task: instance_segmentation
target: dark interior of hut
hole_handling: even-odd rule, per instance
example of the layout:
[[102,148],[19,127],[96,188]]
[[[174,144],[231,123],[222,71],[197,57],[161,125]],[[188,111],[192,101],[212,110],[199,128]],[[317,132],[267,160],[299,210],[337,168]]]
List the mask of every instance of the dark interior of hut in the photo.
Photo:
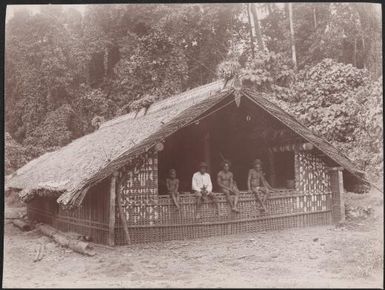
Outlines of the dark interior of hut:
[[238,106],[234,101],[217,112],[215,107],[205,114],[207,117],[203,118],[176,132],[165,140],[163,151],[159,152],[158,174],[159,180],[159,194],[167,194],[165,181],[168,175],[169,169],[174,168],[180,181],[180,192],[191,192],[191,180],[193,173],[197,171],[200,162],[204,161],[209,164],[209,169],[215,192],[219,190],[216,185],[216,177],[221,168],[221,164],[224,159],[231,160],[231,170],[240,190],[246,190],[248,171],[252,166],[252,162],[257,158],[262,161],[263,170],[269,183],[275,188],[292,188],[294,184],[294,155],[293,151],[283,152],[273,152],[268,149],[278,145],[303,142],[303,139],[262,109],[258,107],[245,97]]

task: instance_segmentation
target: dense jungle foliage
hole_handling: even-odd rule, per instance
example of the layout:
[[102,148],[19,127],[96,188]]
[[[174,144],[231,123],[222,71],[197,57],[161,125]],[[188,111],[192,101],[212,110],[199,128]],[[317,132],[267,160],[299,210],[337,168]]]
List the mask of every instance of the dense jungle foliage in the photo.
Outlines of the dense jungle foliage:
[[[18,10],[6,25],[5,76],[6,174],[10,173],[35,157],[63,146],[75,139],[96,130],[96,124],[180,92],[222,78],[227,79],[237,75],[244,85],[251,86],[270,95],[272,99],[298,118],[315,132],[323,136],[359,164],[371,174],[380,172],[382,167],[382,49],[381,10],[373,4],[349,3],[292,3],[292,18],[287,4],[269,4],[254,4],[260,19],[252,24],[247,4],[89,5],[82,14],[77,9],[54,5],[48,5],[41,8],[39,13],[32,13],[27,10]],[[291,39],[294,39],[296,59],[292,60],[293,48]],[[289,28],[293,23],[293,35]]]

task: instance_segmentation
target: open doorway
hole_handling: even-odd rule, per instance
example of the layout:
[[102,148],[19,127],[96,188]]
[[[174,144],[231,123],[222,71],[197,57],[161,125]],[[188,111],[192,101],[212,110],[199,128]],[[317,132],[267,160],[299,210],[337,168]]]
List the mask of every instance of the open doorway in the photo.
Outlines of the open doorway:
[[274,155],[275,182],[274,187],[283,188],[294,189],[295,185],[295,173],[294,158],[294,154],[293,150],[288,152],[275,152]]
[[[272,159],[270,148],[288,141],[279,137],[280,135],[274,133],[287,129],[279,121],[244,97],[239,107],[233,102],[222,109],[195,123],[183,128],[167,138],[163,152],[159,152],[158,172],[159,180],[159,194],[167,194],[165,181],[168,175],[169,169],[174,168],[180,181],[180,192],[191,192],[191,176],[198,170],[198,166],[201,161],[207,162],[209,166],[209,171],[213,184],[214,192],[219,190],[216,184],[216,177],[221,168],[221,164],[224,159],[231,160],[231,170],[240,190],[246,190],[248,171],[252,167],[252,163],[256,158],[261,159],[266,178],[272,186],[287,188],[294,182],[294,152],[275,153]],[[273,138],[270,136],[279,136]]]

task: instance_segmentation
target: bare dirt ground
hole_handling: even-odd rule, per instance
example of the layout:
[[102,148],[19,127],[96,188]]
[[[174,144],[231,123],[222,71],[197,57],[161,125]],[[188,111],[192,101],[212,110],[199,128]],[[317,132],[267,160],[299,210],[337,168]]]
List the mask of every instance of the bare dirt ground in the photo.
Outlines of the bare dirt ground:
[[[117,247],[113,249],[100,246],[96,248],[97,255],[90,257],[86,257],[59,246],[46,237],[42,237],[36,230],[29,232],[22,232],[9,223],[5,225],[3,287],[7,288],[26,287],[42,287],[46,288],[61,287],[112,287],[116,288],[145,287],[281,287],[326,287],[383,288],[383,195],[376,192],[364,195],[347,195],[347,203],[354,205],[371,206],[375,211],[369,218],[350,221],[339,227],[331,226],[314,227],[228,236],[186,241],[173,241],[169,242]],[[47,243],[44,257],[40,262],[33,262],[37,249],[41,242]]]

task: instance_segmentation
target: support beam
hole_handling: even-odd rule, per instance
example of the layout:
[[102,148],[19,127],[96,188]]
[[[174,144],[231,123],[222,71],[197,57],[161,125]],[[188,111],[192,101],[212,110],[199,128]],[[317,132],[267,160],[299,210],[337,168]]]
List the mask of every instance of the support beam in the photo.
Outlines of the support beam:
[[210,145],[210,133],[208,130],[205,134],[204,139],[204,159],[208,166],[209,170],[211,169],[211,162]]
[[109,222],[108,241],[108,245],[113,246],[115,245],[115,216],[116,212],[115,208],[116,202],[116,175],[115,173],[111,176],[110,189],[109,210]]
[[274,152],[278,152],[295,151],[308,151],[313,149],[314,148],[313,144],[309,143],[304,143],[302,144],[292,144],[276,146],[275,146],[270,149]]
[[343,194],[344,193],[343,178],[343,168],[339,167],[332,167],[334,168],[329,168],[331,186],[332,194],[332,214],[333,222],[336,223],[343,222],[345,219],[345,210]]
[[270,178],[271,186],[274,187],[276,186],[276,176],[274,162],[274,153],[269,148],[268,153],[268,159],[270,171]]
[[123,228],[123,230],[125,235],[125,239],[127,244],[131,244],[131,241],[128,229],[128,226],[122,203],[122,199],[121,192],[118,187],[117,194],[117,202],[119,213],[119,214]]

